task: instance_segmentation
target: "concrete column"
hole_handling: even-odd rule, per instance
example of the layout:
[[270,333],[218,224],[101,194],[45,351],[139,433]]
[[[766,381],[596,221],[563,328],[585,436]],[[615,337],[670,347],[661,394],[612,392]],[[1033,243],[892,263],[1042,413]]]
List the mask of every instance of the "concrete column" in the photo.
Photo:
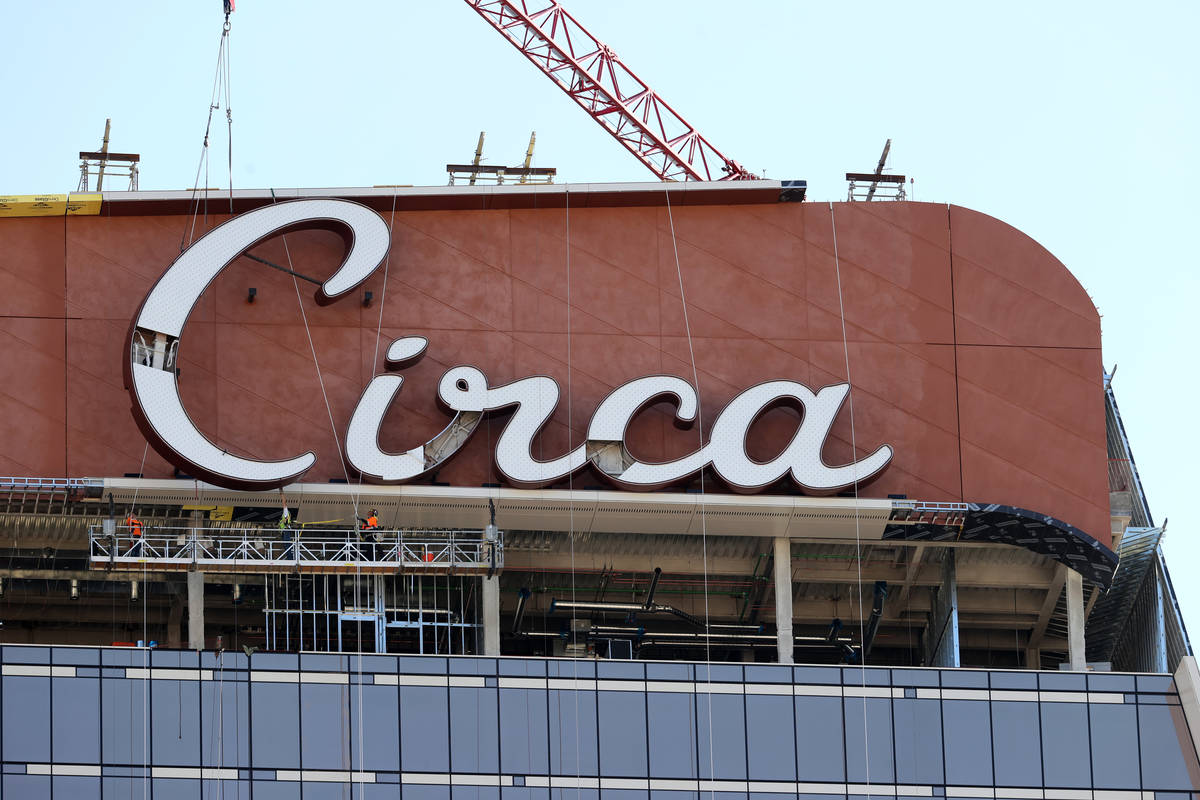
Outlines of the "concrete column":
[[1038,647],[1027,647],[1025,650],[1025,669],[1041,669],[1041,649]]
[[945,548],[942,555],[941,585],[935,589],[929,623],[925,633],[926,666],[958,668],[960,663],[957,601],[957,590],[955,556],[953,548]]
[[793,607],[790,538],[774,538],[774,579],[777,634],[777,659],[780,664],[794,664]]
[[500,656],[500,610],[499,575],[482,578],[482,606],[484,633],[484,656]]
[[197,571],[187,572],[188,637],[188,648],[195,650],[202,650],[205,646],[204,600],[204,573]]
[[1082,575],[1074,570],[1068,569],[1065,586],[1067,599],[1069,660],[1071,670],[1083,672],[1086,668],[1085,641],[1084,633],[1085,613],[1083,595]]

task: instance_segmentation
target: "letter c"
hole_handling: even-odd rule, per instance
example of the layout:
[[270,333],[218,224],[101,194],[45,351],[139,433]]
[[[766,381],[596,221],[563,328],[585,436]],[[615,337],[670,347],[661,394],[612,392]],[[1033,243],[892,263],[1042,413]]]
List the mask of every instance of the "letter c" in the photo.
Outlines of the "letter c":
[[206,234],[181,254],[154,285],[140,307],[129,334],[125,376],[135,419],[149,442],[163,457],[188,473],[223,486],[255,490],[274,489],[300,478],[317,460],[312,452],[275,462],[238,457],[214,445],[194,425],[182,403],[175,373],[176,357],[182,330],[199,297],[227,265],[255,244],[275,235],[298,229],[327,228],[342,234],[348,247],[344,262],[318,289],[317,301],[324,304],[348,293],[368,278],[383,260],[390,246],[390,232],[378,214],[364,205],[335,198],[281,202],[238,215]]

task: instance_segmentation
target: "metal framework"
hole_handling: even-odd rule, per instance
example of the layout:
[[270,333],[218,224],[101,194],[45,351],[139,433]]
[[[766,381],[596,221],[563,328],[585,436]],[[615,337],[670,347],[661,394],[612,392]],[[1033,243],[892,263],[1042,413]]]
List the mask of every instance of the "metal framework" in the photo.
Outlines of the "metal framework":
[[532,132],[522,165],[505,167],[481,164],[484,143],[486,132],[481,130],[472,162],[468,164],[447,164],[446,169],[449,175],[449,185],[455,185],[457,181],[465,181],[472,186],[479,182],[503,185],[506,180],[520,184],[552,184],[557,169],[550,167],[531,167],[537,132]]
[[891,174],[886,176],[883,172],[890,149],[892,139],[888,139],[873,173],[846,173],[846,178],[849,183],[848,201],[896,200],[901,201],[906,199],[904,184],[906,179],[904,175]]
[[89,528],[90,562],[96,568],[125,569],[190,570],[240,572],[394,573],[398,571],[428,573],[490,573],[503,568],[503,537],[498,531],[494,540],[481,530],[412,531],[380,530],[369,539],[360,539],[356,531],[327,530],[282,531],[271,528],[242,529],[186,527],[155,527],[147,529],[141,537],[133,537],[126,526],[94,525]]
[[11,476],[0,476],[0,513],[39,514],[65,516],[86,499],[99,499],[103,486],[102,480],[86,478],[46,478]]
[[135,153],[117,153],[109,151],[109,146],[111,127],[111,119],[106,119],[105,129],[101,149],[97,151],[83,151],[79,152],[81,176],[77,191],[84,192],[89,191],[89,181],[93,174],[96,178],[95,192],[102,191],[104,178],[106,173],[115,177],[125,177],[129,179],[128,191],[138,190],[138,165],[140,161],[140,155]]
[[424,654],[477,653],[479,624],[476,620],[474,586],[461,577],[409,573],[405,575],[366,574],[360,575],[266,575],[264,581],[265,644],[268,650],[348,652],[348,639],[357,643],[357,652],[385,653],[398,647]]
[[557,169],[552,167],[499,166],[467,164],[447,164],[446,169],[449,176],[449,185],[455,185],[457,181],[467,181],[470,186],[478,182],[502,185],[506,182],[520,184],[552,184]]
[[622,63],[614,52],[589,32],[557,2],[541,0],[465,0],[476,11],[660,179],[709,181],[757,179],[737,162],[724,156],[638,77]]

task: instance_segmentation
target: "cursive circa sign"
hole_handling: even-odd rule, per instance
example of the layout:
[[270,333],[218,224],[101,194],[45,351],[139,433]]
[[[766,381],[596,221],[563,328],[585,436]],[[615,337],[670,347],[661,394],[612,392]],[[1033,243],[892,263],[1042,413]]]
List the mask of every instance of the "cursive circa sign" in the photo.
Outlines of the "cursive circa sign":
[[[496,466],[510,483],[519,487],[547,486],[590,464],[619,489],[648,490],[676,483],[709,467],[736,492],[754,492],[789,477],[806,492],[825,495],[874,478],[892,461],[893,449],[884,444],[857,462],[829,467],[821,456],[828,434],[849,393],[849,383],[832,384],[814,392],[800,383],[783,379],[761,383],[740,393],[723,409],[710,428],[708,442],[690,454],[671,462],[651,463],[638,460],[626,445],[626,429],[637,414],[657,402],[672,401],[677,422],[685,426],[697,419],[699,399],[692,384],[676,376],[656,375],[638,378],[614,389],[594,411],[584,442],[560,457],[542,461],[532,455],[532,442],[559,404],[559,385],[547,376],[535,376],[492,387],[483,371],[471,365],[449,369],[439,381],[438,398],[454,414],[447,427],[429,441],[399,454],[384,451],[379,444],[380,427],[405,379],[394,371],[375,376],[367,385],[353,413],[344,440],[344,457],[367,480],[386,483],[408,482],[434,471],[463,447],[488,411],[515,409],[495,447]],[[334,198],[282,202],[239,215],[206,234],[180,255],[150,290],[130,327],[125,374],[135,420],[154,448],[178,468],[223,487],[258,490],[280,487],[301,478],[317,461],[313,452],[273,461],[239,457],[213,444],[195,427],[182,402],[176,377],[177,356],[184,324],[203,292],[228,264],[262,240],[297,229],[326,228],[341,234],[347,246],[344,261],[317,291],[318,303],[331,303],[361,285],[383,261],[390,246],[389,230],[378,214],[364,205]],[[765,411],[782,403],[801,408],[802,420],[788,444],[769,462],[754,461],[746,452],[746,436],[752,424]],[[390,370],[420,359],[429,344],[423,337],[403,337],[391,343],[385,356]]]

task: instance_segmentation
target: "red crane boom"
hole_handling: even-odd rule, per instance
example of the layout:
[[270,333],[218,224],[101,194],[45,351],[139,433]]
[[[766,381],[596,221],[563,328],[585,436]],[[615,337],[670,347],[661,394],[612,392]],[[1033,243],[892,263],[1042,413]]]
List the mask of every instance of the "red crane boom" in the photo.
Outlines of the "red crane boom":
[[726,158],[638,77],[624,65],[612,51],[593,36],[555,0],[465,0],[475,10],[656,175],[663,180],[738,180],[758,178],[732,159]]

